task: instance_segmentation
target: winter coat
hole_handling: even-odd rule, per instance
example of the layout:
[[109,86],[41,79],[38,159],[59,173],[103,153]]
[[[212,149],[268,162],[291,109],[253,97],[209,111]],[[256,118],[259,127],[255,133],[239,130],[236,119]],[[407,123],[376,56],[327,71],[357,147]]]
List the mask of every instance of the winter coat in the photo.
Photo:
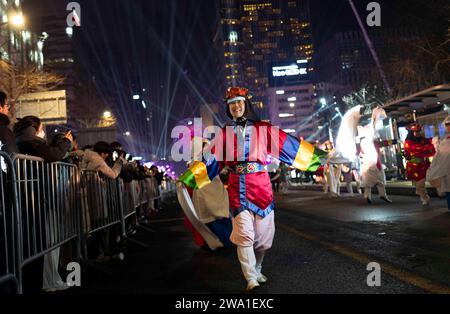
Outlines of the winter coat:
[[122,163],[119,158],[111,169],[105,161],[99,154],[95,152],[90,150],[86,150],[82,155],[83,155],[81,163],[81,170],[91,170],[98,171],[108,177],[112,179],[116,179],[119,175],[121,171],[122,167]]
[[9,127],[10,123],[10,119],[5,115],[4,114],[0,114],[0,150],[2,150],[6,152],[10,155],[11,155],[18,152],[18,149],[17,149],[15,137],[13,133],[10,129]]
[[46,140],[39,137],[35,136],[36,131],[33,127],[29,127],[16,137],[16,142],[19,152],[22,154],[30,155],[44,159],[47,162],[55,162],[60,161],[66,157],[68,152],[71,150],[71,142],[67,139],[64,138],[63,140],[55,145],[49,145]]

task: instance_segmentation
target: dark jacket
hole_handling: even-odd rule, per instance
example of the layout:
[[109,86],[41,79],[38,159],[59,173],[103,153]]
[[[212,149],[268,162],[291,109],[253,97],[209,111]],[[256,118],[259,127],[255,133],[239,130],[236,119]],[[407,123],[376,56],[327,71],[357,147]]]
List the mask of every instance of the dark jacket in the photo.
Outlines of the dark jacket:
[[18,149],[17,149],[15,137],[13,133],[9,128],[10,120],[6,115],[2,114],[0,114],[0,139],[1,145],[0,150],[2,150],[6,152],[10,155],[11,155],[18,152]]
[[30,127],[23,132],[23,133],[18,135],[16,139],[16,143],[20,153],[34,156],[42,158],[47,162],[53,162],[60,161],[65,158],[67,154],[71,149],[71,143],[68,139],[64,139],[56,144],[50,146],[45,140],[35,136],[35,132],[34,128]]

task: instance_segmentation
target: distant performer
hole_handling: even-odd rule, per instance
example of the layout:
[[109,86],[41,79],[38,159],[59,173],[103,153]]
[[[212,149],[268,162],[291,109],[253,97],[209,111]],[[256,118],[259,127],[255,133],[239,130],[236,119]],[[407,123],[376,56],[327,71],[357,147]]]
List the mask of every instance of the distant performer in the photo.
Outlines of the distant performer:
[[407,179],[412,181],[412,183],[416,188],[416,194],[421,197],[422,205],[429,205],[430,199],[425,187],[426,175],[427,171],[430,166],[430,162],[428,158],[433,157],[435,153],[435,148],[432,142],[432,139],[427,139],[421,134],[422,128],[420,124],[416,123],[412,123],[407,127],[408,133],[407,137],[404,143],[404,154],[407,161],[406,169],[407,175]]
[[450,211],[450,116],[447,116],[443,123],[445,128],[445,135],[441,140],[437,149],[437,152],[435,156],[427,173],[427,180],[439,191],[446,193],[446,196],[448,208]]

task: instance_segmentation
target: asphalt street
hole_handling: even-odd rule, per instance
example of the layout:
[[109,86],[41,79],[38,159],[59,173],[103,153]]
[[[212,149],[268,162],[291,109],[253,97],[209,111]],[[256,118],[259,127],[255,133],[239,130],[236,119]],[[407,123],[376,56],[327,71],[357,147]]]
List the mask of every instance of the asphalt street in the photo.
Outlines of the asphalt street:
[[[344,194],[339,198],[332,198],[314,191],[291,191],[286,195],[277,194],[276,233],[273,246],[265,258],[263,272],[270,280],[257,292],[265,294],[359,294],[450,293],[450,228],[450,212],[446,209],[444,200],[434,198],[430,207],[422,207],[417,198],[409,196],[392,196],[394,203],[388,204],[375,198],[373,204],[367,205],[361,196],[350,197]],[[103,294],[107,293],[144,294],[242,294],[246,284],[242,276],[234,247],[210,252],[196,246],[189,231],[184,225],[181,210],[174,199],[164,205],[164,210],[156,214],[149,224],[150,230],[140,228],[134,237],[148,245],[146,249],[130,242],[125,252],[125,260],[96,265],[82,265],[82,287],[66,290],[64,294]],[[367,286],[367,277],[371,271],[367,270],[367,264],[377,262],[381,268],[381,286]]]

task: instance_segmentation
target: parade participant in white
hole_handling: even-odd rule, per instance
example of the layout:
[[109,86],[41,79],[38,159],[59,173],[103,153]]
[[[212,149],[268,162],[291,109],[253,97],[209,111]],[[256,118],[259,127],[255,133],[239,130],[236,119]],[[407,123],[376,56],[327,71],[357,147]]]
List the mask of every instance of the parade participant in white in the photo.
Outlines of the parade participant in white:
[[375,141],[379,136],[376,131],[375,124],[376,126],[377,121],[382,120],[387,117],[385,111],[380,107],[378,107],[373,110],[371,123],[363,127],[358,125],[358,133],[360,138],[362,171],[362,180],[364,187],[364,195],[368,203],[372,202],[371,193],[371,189],[375,186],[377,187],[380,198],[389,203],[393,202],[387,197],[385,186],[386,180],[384,170],[379,155],[378,151],[375,145]]
[[430,167],[428,170],[426,178],[433,186],[437,188],[441,191],[446,193],[448,208],[450,211],[450,115],[444,121],[446,133],[444,137],[441,141],[438,148],[436,155],[434,157]]

